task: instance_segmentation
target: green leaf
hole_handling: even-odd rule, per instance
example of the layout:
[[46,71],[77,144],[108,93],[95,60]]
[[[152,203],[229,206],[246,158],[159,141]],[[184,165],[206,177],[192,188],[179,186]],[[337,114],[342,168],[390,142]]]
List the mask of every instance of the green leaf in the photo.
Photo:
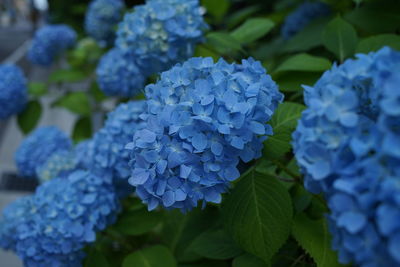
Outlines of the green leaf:
[[231,267],[231,266],[227,261],[217,260],[202,259],[202,260],[194,262],[186,263],[181,263],[177,266],[180,267]]
[[317,72],[321,72],[331,68],[331,63],[328,59],[321,57],[313,56],[305,53],[301,53],[293,56],[285,60],[274,72],[292,71],[296,71]]
[[243,249],[261,258],[268,264],[271,258],[285,242],[289,235],[292,221],[292,206],[290,196],[285,188],[276,178],[266,174],[257,173],[254,169],[240,179],[231,193],[227,197],[223,203],[222,210],[223,218],[228,231],[239,245]]
[[302,89],[302,85],[308,85],[312,86],[321,76],[321,74],[319,73],[305,72],[286,72],[276,77],[274,77],[279,86],[279,89],[284,92],[302,92],[303,88]]
[[194,252],[203,257],[213,259],[220,259],[220,260],[232,258],[242,253],[241,248],[237,246],[233,239],[223,230],[219,229],[220,230],[213,230],[207,231],[198,236],[193,242],[190,247],[190,250]]
[[73,129],[72,138],[73,139],[75,143],[79,143],[81,141],[88,139],[92,137],[92,123],[90,118],[88,117],[81,117],[76,121]]
[[232,263],[232,267],[265,267],[269,266],[259,258],[251,254],[249,254],[247,253],[235,258]]
[[125,258],[121,267],[176,267],[177,265],[175,260],[169,249],[160,245],[156,245],[151,247],[136,251],[130,254]]
[[250,18],[243,24],[238,28],[231,33],[231,36],[235,38],[237,40],[242,44],[247,44],[252,42],[262,37],[268,33],[274,26],[274,22],[268,19],[264,18]]
[[329,51],[333,52],[340,61],[343,62],[345,58],[353,55],[358,41],[357,34],[353,26],[344,20],[340,17],[337,17],[330,21],[323,32],[323,42],[325,46]]
[[86,78],[86,74],[83,72],[78,70],[68,69],[59,69],[61,70],[57,70],[52,73],[49,78],[49,81],[53,83],[68,82],[72,83],[74,82],[78,82],[83,80]]
[[245,7],[239,9],[226,19],[226,23],[227,23],[229,29],[231,29],[239,24],[247,18],[258,12],[261,8],[261,6],[259,5],[255,5],[251,6]]
[[115,229],[121,233],[128,235],[141,235],[146,233],[154,229],[158,225],[162,222],[162,214],[159,212],[149,212],[145,209],[141,209],[122,213],[117,222],[114,226]]
[[97,83],[98,82],[93,82],[91,85],[89,90],[93,97],[97,102],[101,102],[108,98],[107,97],[100,89]]
[[311,203],[313,197],[312,196],[307,190],[305,190],[303,186],[296,185],[292,187],[291,186],[290,193],[292,197],[295,211],[297,213],[303,212]]
[[42,108],[41,103],[35,100],[33,101],[29,101],[27,104],[25,108],[22,112],[18,114],[17,118],[17,122],[21,131],[25,134],[27,134],[33,130],[39,121],[40,118],[42,113]]
[[195,51],[195,56],[198,57],[211,57],[213,58],[216,63],[220,57],[217,53],[214,52],[202,45],[197,45]]
[[105,256],[99,251],[96,248],[92,247],[88,255],[85,260],[84,266],[87,267],[94,267],[92,266],[99,267],[109,267],[110,265],[107,260]]
[[211,14],[213,16],[219,21],[226,13],[228,10],[230,5],[230,1],[228,0],[217,0],[219,1],[211,0],[202,0],[201,2],[202,6],[206,8],[207,12]]
[[91,111],[90,104],[87,94],[83,92],[71,92],[60,98],[55,102],[51,106],[63,107],[74,113],[85,116],[90,115]]
[[306,250],[308,254],[312,257],[317,264],[318,267],[336,267],[343,266],[338,263],[338,259],[336,253],[331,250],[331,239],[327,227],[325,219],[315,220],[311,220],[303,213],[296,216],[294,220],[292,231],[293,236],[301,247]]
[[322,45],[322,34],[325,27],[329,21],[329,18],[320,18],[312,22],[308,25],[302,30],[286,42],[282,48],[282,52],[298,52],[307,51],[315,47]]
[[264,154],[267,158],[276,159],[289,151],[290,151],[291,147],[290,143],[291,139],[291,135],[297,126],[297,122],[301,115],[301,113],[305,108],[305,106],[296,103],[288,102],[284,102],[278,107],[273,116],[270,122],[271,127],[272,126],[274,134],[267,139],[264,143]]
[[46,85],[47,84],[36,82],[30,82],[28,85],[28,91],[29,95],[33,96],[34,97],[39,97],[45,95],[48,91]]
[[384,46],[388,46],[394,49],[399,50],[400,50],[400,37],[399,35],[391,34],[382,34],[380,35],[372,36],[361,40],[358,45],[356,49],[357,53],[367,53],[372,51],[376,51],[383,47]]
[[227,54],[231,52],[243,51],[240,43],[228,33],[220,32],[211,32],[213,33],[209,33],[206,37],[207,39],[207,43],[212,47],[218,52],[222,54]]

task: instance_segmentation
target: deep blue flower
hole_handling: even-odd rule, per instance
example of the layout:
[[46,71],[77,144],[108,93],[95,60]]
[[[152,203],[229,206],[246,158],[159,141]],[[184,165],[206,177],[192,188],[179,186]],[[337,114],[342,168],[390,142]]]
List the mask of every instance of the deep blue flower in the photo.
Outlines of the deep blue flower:
[[203,32],[207,27],[203,19],[202,14],[203,13],[198,0],[148,0],[145,5],[135,6],[134,11],[126,14],[123,20],[119,25],[117,33],[116,46],[123,51],[132,53],[144,76],[147,76],[162,71],[166,70],[178,62],[184,61],[193,55],[195,46],[203,40]]
[[81,261],[85,255],[82,249],[87,245],[95,241],[97,232],[105,229],[106,226],[115,222],[119,207],[117,199],[111,186],[99,177],[85,171],[75,171],[66,178],[56,178],[39,186],[29,203],[30,209],[23,217],[19,215],[24,209],[26,205],[18,210],[11,210],[15,204],[8,209],[10,216],[3,219],[9,223],[13,223],[10,219],[22,217],[24,219],[15,221],[13,234],[16,244],[8,248],[14,249],[26,266],[82,266]]
[[60,24],[58,25],[47,25],[42,27],[38,30],[36,32],[30,48],[28,52],[28,58],[32,63],[37,64],[43,66],[48,66],[52,64],[56,58],[62,54],[65,50],[71,47],[75,44],[76,40],[76,34],[74,30],[70,27],[66,25]]
[[356,60],[348,60],[326,72],[313,87],[305,87],[305,100],[307,108],[303,113],[293,137],[294,152],[305,178],[306,188],[315,193],[323,192],[328,202],[331,212],[329,216],[330,228],[333,235],[333,248],[339,251],[340,262],[345,263],[352,262],[358,266],[396,266],[400,264],[400,140],[400,93],[398,89],[400,80],[400,53],[386,47],[369,55],[359,54]]
[[149,85],[145,88],[148,106],[147,123],[146,128],[136,132],[132,143],[126,146],[132,153],[130,185],[136,186],[136,193],[148,205],[149,211],[160,205],[169,208],[178,208],[185,211],[197,206],[198,201],[220,203],[221,193],[225,192],[231,182],[240,176],[237,166],[240,160],[248,162],[261,156],[261,152],[266,135],[272,135],[271,126],[267,124],[277,106],[284,99],[277,87],[260,63],[251,59],[243,60],[241,64],[229,64],[221,59],[215,64],[211,58],[192,58],[181,65],[178,64],[170,70],[161,74],[161,79],[155,84]]
[[123,54],[119,48],[113,48],[102,57],[96,69],[97,79],[100,88],[107,96],[131,97],[139,94],[144,86],[145,78],[141,71],[136,64],[134,58],[129,54]]
[[56,127],[52,126],[38,128],[23,141],[16,152],[15,157],[16,164],[21,175],[27,177],[35,177],[36,173],[36,169],[41,167],[54,153],[71,149],[72,144],[71,140],[60,130]]
[[319,17],[323,17],[329,15],[331,11],[329,6],[327,4],[320,2],[305,2],[298,7],[291,13],[287,16],[282,26],[281,30],[281,34],[284,39],[288,39],[290,38],[300,31],[315,19]]
[[118,23],[122,18],[122,12],[125,6],[123,1],[119,0],[93,0],[89,5],[86,13],[85,20],[85,30],[87,34],[95,39],[101,43],[112,44],[115,38],[115,31]]
[[27,100],[27,84],[26,79],[21,69],[15,65],[11,64],[0,64],[0,120],[5,119],[9,117],[22,111],[25,107]]

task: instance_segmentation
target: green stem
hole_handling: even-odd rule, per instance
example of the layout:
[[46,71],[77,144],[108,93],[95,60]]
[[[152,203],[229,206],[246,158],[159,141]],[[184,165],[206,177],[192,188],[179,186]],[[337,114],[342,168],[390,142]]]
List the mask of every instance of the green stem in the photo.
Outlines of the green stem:
[[301,177],[299,176],[289,169],[283,164],[279,161],[277,160],[273,160],[273,163],[277,166],[287,174],[293,178],[295,182],[302,184]]

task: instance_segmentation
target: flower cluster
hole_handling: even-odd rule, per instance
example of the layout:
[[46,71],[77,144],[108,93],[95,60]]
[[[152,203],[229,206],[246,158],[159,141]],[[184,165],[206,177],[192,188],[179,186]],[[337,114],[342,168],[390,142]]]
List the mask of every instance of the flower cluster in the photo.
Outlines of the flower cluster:
[[46,25],[41,28],[36,32],[30,48],[28,52],[28,58],[32,63],[44,66],[48,66],[52,64],[54,60],[68,48],[73,46],[76,41],[76,34],[74,30],[70,27],[66,25],[60,24],[58,25]]
[[283,99],[283,95],[279,92],[277,87],[260,63],[251,59],[243,60],[241,64],[229,64],[221,59],[215,64],[211,58],[192,58],[182,64],[178,64],[170,70],[161,74],[161,79],[155,84],[148,85],[145,90],[148,104],[147,124],[145,128],[136,132],[132,142],[126,146],[131,150],[132,177],[128,180],[136,189],[136,193],[148,205],[149,211],[161,205],[167,208],[179,208],[184,211],[196,206],[199,200],[217,203],[221,202],[221,193],[225,192],[231,182],[240,176],[237,166],[240,160],[248,162],[261,156],[261,152],[266,135],[272,134],[272,127],[267,124],[277,106]]
[[126,144],[130,142],[134,133],[141,129],[145,126],[145,122],[141,119],[140,115],[146,108],[144,101],[132,101],[125,104],[119,105],[114,111],[110,112],[103,128],[96,133],[91,142],[89,152],[92,156],[87,164],[87,168],[96,174],[101,175],[102,179],[112,182],[116,185],[121,182],[127,187],[127,180],[131,173],[129,166],[130,152],[125,149]]
[[65,177],[69,175],[78,165],[77,160],[74,153],[66,150],[62,150],[51,155],[49,157],[42,165],[36,168],[36,177],[38,178],[39,182],[43,183],[57,177]]
[[112,44],[115,38],[115,29],[118,23],[122,18],[122,12],[125,6],[123,1],[119,0],[93,0],[89,5],[86,13],[85,20],[85,29],[88,35],[92,37],[98,41],[102,43],[108,44]]
[[71,140],[60,130],[57,127],[51,126],[41,127],[37,129],[22,142],[15,155],[15,160],[20,174],[26,177],[35,177],[36,173],[36,169],[41,167],[53,154],[58,152],[68,150],[71,148],[72,144]]
[[24,75],[21,69],[15,65],[9,64],[0,64],[0,119],[5,119],[9,117],[14,114],[18,113],[24,109],[27,101],[27,83]]
[[145,5],[136,6],[133,12],[126,14],[123,20],[120,24],[117,33],[116,46],[124,52],[128,51],[132,53],[144,76],[152,75],[157,72],[166,70],[178,62],[184,61],[193,55],[194,51],[195,45],[202,41],[202,33],[207,27],[202,16],[202,11],[198,0],[148,0]]
[[305,87],[305,101],[308,107],[303,113],[293,137],[295,154],[302,171],[305,175],[305,186],[312,192],[317,193],[322,191],[328,200],[331,211],[329,218],[331,231],[334,237],[332,246],[339,251],[340,262],[347,263],[352,261],[359,266],[396,266],[400,264],[400,224],[398,219],[400,215],[400,189],[399,185],[400,169],[400,96],[398,88],[400,80],[400,53],[385,47],[375,53],[359,54],[356,60],[348,60],[340,66],[335,66],[324,74],[313,87]]
[[[84,256],[83,247],[96,240],[96,232],[104,229],[116,220],[116,215],[119,209],[119,205],[111,186],[99,177],[85,171],[75,171],[66,178],[57,178],[43,184],[38,188],[34,196],[30,199],[17,201],[8,209],[19,207],[18,214],[14,210],[10,211],[11,217],[5,217],[3,223],[11,224],[13,238],[11,240],[16,243],[6,246],[15,250],[27,266],[81,266],[81,262]],[[29,203],[29,211],[22,217],[21,213],[26,211]],[[18,219],[13,221],[14,216]]]
[[134,59],[131,54],[122,52],[119,48],[113,48],[102,57],[96,69],[97,79],[100,88],[106,95],[110,96],[131,97],[138,94],[144,86],[145,78],[136,64]]
[[325,16],[329,15],[331,11],[328,5],[324,3],[320,2],[306,2],[301,4],[297,9],[287,16],[285,20],[281,29],[281,34],[284,39],[289,39],[293,36],[300,31],[316,18]]

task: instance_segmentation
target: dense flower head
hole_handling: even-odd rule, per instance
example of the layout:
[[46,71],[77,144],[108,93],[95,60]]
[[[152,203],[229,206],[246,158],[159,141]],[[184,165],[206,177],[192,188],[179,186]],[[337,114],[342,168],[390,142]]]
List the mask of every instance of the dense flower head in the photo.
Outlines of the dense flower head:
[[27,82],[22,70],[15,65],[11,64],[0,64],[0,120],[5,119],[13,115],[18,113],[24,109],[27,101]]
[[[125,149],[126,144],[130,142],[133,136],[138,130],[143,128],[145,124],[140,115],[145,109],[146,101],[131,101],[131,102],[120,104],[114,111],[110,112],[103,128],[96,133],[89,145],[89,154],[93,155],[86,164],[88,169],[102,177],[102,179],[112,182],[116,185],[121,182],[125,185],[125,189],[131,187],[126,183],[131,173],[129,166],[130,152]],[[131,188],[129,192],[133,191]]]
[[284,39],[288,39],[290,38],[300,31],[315,19],[319,17],[323,17],[329,15],[331,11],[329,6],[327,4],[320,2],[305,2],[298,7],[291,13],[287,16],[282,26],[281,30],[281,34]]
[[88,170],[89,169],[91,164],[92,164],[92,160],[94,156],[94,152],[93,143],[92,139],[88,139],[77,144],[73,149],[73,153],[75,157],[77,165],[77,168],[82,169]]
[[143,5],[135,6],[134,11],[126,14],[123,20],[120,24],[117,33],[116,46],[123,51],[133,52],[132,53],[144,75],[147,76],[157,72],[166,70],[178,62],[184,61],[193,55],[194,51],[195,45],[202,41],[203,30],[207,28],[202,16],[203,12],[198,0],[149,0]]
[[75,44],[77,36],[74,30],[70,27],[66,25],[62,24],[57,24],[53,25],[46,25],[37,30],[28,53],[28,58],[32,63],[37,64],[43,66],[48,66],[52,64],[56,58],[62,54],[66,49],[71,47]]
[[16,235],[19,225],[25,223],[27,219],[31,214],[35,212],[35,208],[33,205],[33,200],[32,196],[25,196],[18,199],[5,207],[2,213],[2,218],[0,218],[0,248],[7,250],[15,250],[16,248],[17,239]]
[[96,238],[96,232],[104,229],[116,220],[116,215],[119,210],[119,205],[111,186],[102,179],[88,172],[78,170],[72,173],[66,178],[55,178],[39,186],[31,201],[31,212],[24,215],[24,220],[17,222],[16,229],[14,234],[16,242],[15,248],[16,252],[24,262],[26,266],[81,266],[81,262],[84,256],[83,248],[88,244],[94,242]]
[[119,48],[113,48],[102,57],[96,69],[97,79],[100,88],[107,96],[131,97],[139,94],[144,86],[145,78],[131,54],[132,53],[123,53]]
[[161,74],[161,79],[155,84],[148,85],[145,89],[148,107],[146,128],[136,132],[133,141],[126,147],[132,151],[131,158],[132,176],[129,181],[136,189],[136,193],[148,205],[149,211],[160,205],[169,208],[179,208],[184,211],[189,210],[200,201],[219,203],[221,199],[221,193],[225,192],[231,182],[240,176],[237,166],[240,160],[248,162],[261,156],[261,152],[266,135],[272,134],[272,127],[267,124],[278,104],[283,100],[283,96],[278,90],[277,86],[258,61],[251,59],[243,60],[241,64],[229,64],[221,59],[215,64],[211,58],[192,58],[182,64],[178,64],[168,71]]
[[355,60],[350,59],[326,72],[313,87],[305,87],[305,100],[307,108],[303,113],[293,137],[295,155],[305,177],[305,184],[308,190],[315,193],[323,192],[328,200],[329,206],[332,212],[329,216],[331,231],[334,237],[332,246],[339,251],[340,260],[344,263],[352,261],[359,266],[396,266],[400,264],[400,224],[398,219],[400,215],[400,96],[399,86],[400,78],[400,53],[386,47],[367,55],[359,54]]
[[23,141],[17,150],[15,156],[16,164],[21,175],[27,177],[35,177],[36,173],[36,169],[41,167],[54,153],[71,149],[72,143],[68,136],[56,127],[52,126],[47,126],[38,128]]
[[123,1],[119,0],[93,0],[89,5],[85,17],[85,30],[87,34],[102,43],[108,44],[112,44],[115,38],[115,30],[118,23],[122,18],[122,13],[125,6]]
[[63,151],[56,152],[49,156],[49,158],[40,166],[36,170],[36,176],[41,183],[43,183],[57,177],[65,177],[69,175],[78,165],[77,160],[74,153],[66,150],[61,150]]

